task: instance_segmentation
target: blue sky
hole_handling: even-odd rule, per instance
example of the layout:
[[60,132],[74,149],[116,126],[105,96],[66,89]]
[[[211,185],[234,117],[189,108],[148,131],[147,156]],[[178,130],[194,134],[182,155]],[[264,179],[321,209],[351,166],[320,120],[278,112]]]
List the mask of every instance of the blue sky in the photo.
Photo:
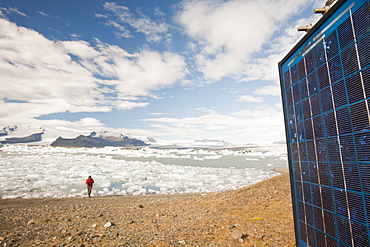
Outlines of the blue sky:
[[51,0],[1,0],[0,8],[0,126],[34,124],[45,126],[96,131],[103,130],[116,131],[138,136],[152,137],[159,140],[175,140],[218,139],[237,144],[255,142],[271,142],[285,139],[277,64],[302,35],[295,28],[315,22],[320,16],[313,14],[313,9],[325,6],[325,1],[317,0],[162,0],[126,0],[107,2],[96,0],[63,1]]

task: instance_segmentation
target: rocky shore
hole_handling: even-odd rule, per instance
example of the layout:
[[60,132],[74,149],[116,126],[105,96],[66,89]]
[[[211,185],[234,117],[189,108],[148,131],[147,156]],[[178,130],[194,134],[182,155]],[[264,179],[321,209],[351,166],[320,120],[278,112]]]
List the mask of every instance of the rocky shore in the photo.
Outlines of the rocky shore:
[[29,199],[0,199],[0,246],[76,246],[80,247],[97,246],[295,246],[294,232],[290,191],[289,175],[287,173],[256,184],[233,191],[199,194],[127,196],[80,198],[69,198],[55,199],[51,198]]

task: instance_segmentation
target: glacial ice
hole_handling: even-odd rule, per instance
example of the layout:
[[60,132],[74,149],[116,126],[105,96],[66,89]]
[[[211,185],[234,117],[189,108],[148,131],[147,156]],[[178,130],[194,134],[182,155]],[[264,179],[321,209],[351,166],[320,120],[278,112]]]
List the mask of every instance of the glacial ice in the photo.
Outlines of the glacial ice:
[[115,147],[95,148],[73,148],[15,145],[5,145],[0,152],[0,167],[2,171],[0,175],[0,198],[5,198],[66,197],[86,197],[85,179],[90,175],[95,179],[92,196],[123,195],[138,195],[152,193],[156,194],[210,192],[232,190],[262,181],[277,175],[272,169],[286,165],[286,151],[281,149],[264,151],[241,152],[229,150],[213,150],[173,149],[163,150],[150,148],[134,149],[123,149]]

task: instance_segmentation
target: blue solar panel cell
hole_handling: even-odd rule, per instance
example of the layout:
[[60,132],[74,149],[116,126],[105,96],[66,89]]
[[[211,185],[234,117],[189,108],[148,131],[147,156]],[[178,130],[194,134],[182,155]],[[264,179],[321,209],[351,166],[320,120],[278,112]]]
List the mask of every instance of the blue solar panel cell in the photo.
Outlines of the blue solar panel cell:
[[330,186],[330,177],[328,169],[328,163],[324,163],[322,162],[318,164],[319,173],[320,181],[321,184],[324,185]]
[[293,106],[289,106],[288,109],[288,113],[287,113],[289,121],[289,124],[291,124],[295,123],[295,119],[294,108]]
[[318,92],[318,85],[317,80],[316,71],[312,73],[307,76],[307,82],[309,90],[309,94],[312,95]]
[[300,162],[294,162],[294,180],[299,181],[301,181],[301,173]]
[[286,102],[286,103],[289,107],[290,106],[293,104],[293,101],[292,88],[289,88],[286,92],[286,98],[285,96]]
[[369,237],[369,232],[366,226],[362,224],[352,221],[351,222],[351,227],[353,238],[354,246],[370,246]]
[[314,228],[308,225],[307,227],[307,231],[308,241],[309,246],[315,246],[317,245],[316,241],[315,230]]
[[300,80],[307,75],[306,74],[306,73],[304,61],[302,58],[297,64],[298,74],[298,80]]
[[348,205],[350,217],[353,220],[360,221],[358,222],[366,223],[365,210],[363,199],[361,194],[359,193],[349,191],[347,192],[348,196]]
[[[315,135],[316,139],[324,137],[324,133],[323,126],[322,116],[318,116],[313,118],[313,124],[315,132]],[[323,150],[319,148],[318,151],[319,154],[321,154],[321,150]],[[319,143],[318,145],[320,145]]]
[[320,100],[320,96],[317,92],[317,94],[315,94],[310,97],[310,101],[312,113],[312,116],[316,116],[320,114],[321,113]]
[[304,222],[305,222],[305,216],[304,203],[301,201],[299,201],[297,202],[298,206],[297,204],[298,208],[298,219]]
[[342,63],[343,64],[344,76],[347,76],[359,70],[359,63],[357,59],[356,49],[355,45],[352,45],[341,53]]
[[[315,162],[309,162],[310,181],[313,183],[318,184],[319,184],[318,169],[318,164]],[[310,142],[308,143],[312,143],[314,142]],[[313,158],[312,160],[314,160]]]
[[336,115],[337,123],[339,134],[343,135],[344,134],[351,133],[352,131],[352,125],[351,125],[349,109],[348,107],[345,107],[341,108],[336,111]]
[[291,85],[290,71],[286,71],[284,74],[284,81],[285,89],[287,90]]
[[339,55],[335,56],[335,57],[328,61],[329,70],[330,78],[331,83],[333,83],[343,78],[342,66],[341,62],[340,57]]
[[[297,142],[296,124],[293,124],[289,126],[289,137],[291,142],[293,143]],[[293,155],[293,159],[296,160],[297,160],[297,156],[296,158],[294,151],[292,154]]]
[[326,61],[324,47],[323,41],[321,41],[313,48],[314,56],[314,64],[316,68],[323,64]]
[[366,68],[370,63],[370,34],[367,35],[357,42],[357,44],[359,56],[361,68]]
[[338,138],[336,137],[329,137],[331,138],[327,138],[327,142],[328,154],[329,161],[334,162],[342,161],[341,160],[340,143],[338,142]]
[[[365,193],[369,194],[369,197],[370,195],[370,164],[368,163],[359,163],[360,177],[360,182],[362,187],[362,191]],[[365,199],[368,209],[370,209],[370,198],[365,196],[366,201]],[[370,217],[370,210],[367,211]]]
[[322,107],[322,111],[324,112],[331,111],[333,108],[333,101],[331,89],[332,88],[328,87],[326,88],[320,92]]
[[297,83],[295,84],[294,84],[292,88],[293,90],[293,102],[295,103],[300,101],[301,100],[300,93],[299,84]]
[[306,181],[304,182],[308,181],[306,182],[310,181],[309,176],[309,172],[308,163],[306,162],[301,162],[301,167],[302,181]]
[[302,240],[307,241],[307,231],[306,227],[307,227],[305,223],[301,221],[299,222],[300,226],[299,229],[300,227],[300,235]]
[[305,137],[304,134],[304,129],[303,122],[298,122],[296,125],[297,128],[296,129],[298,142],[299,142],[303,141]]
[[312,116],[311,113],[310,101],[307,97],[306,99],[302,100],[302,105],[303,115],[303,119],[307,119],[311,117]]
[[318,185],[313,184],[311,185],[312,193],[312,204],[316,206],[321,208],[322,206],[322,197],[320,189],[320,186]]
[[325,209],[329,211],[333,211],[332,191],[332,189],[331,188],[322,186],[321,189],[322,193],[322,197],[323,209]]
[[333,182],[333,186],[337,188],[344,189],[345,187],[345,181],[344,183],[345,177],[344,179],[342,165],[341,163],[331,163],[330,167],[332,180]]
[[354,39],[352,26],[351,21],[349,17],[347,17],[347,18],[343,23],[338,26],[338,32],[339,42],[341,50],[343,50],[350,45],[354,43]]
[[301,99],[302,99],[306,98],[308,95],[307,83],[306,78],[305,78],[301,80],[299,84],[300,84],[299,89],[300,87]]
[[330,59],[338,54],[339,50],[338,44],[337,33],[335,29],[333,32],[328,35],[325,39],[325,48],[328,59]]
[[323,232],[319,231],[316,231],[316,234],[317,246],[323,246],[321,247],[327,246],[326,241],[326,236]]
[[350,106],[350,110],[352,123],[352,127],[354,132],[363,131],[365,131],[369,129],[369,111],[365,101],[362,101]]
[[332,213],[325,210],[323,211],[324,213],[325,231],[325,233],[333,237],[334,239],[336,236],[336,230],[335,226],[334,215]]
[[352,133],[348,135],[343,135],[339,136],[340,142],[341,160],[341,161],[346,162],[351,162],[356,161],[355,146],[355,145]]
[[359,8],[359,9],[353,13],[353,20],[356,37],[359,39],[360,38],[365,34],[370,32],[369,25],[370,27],[370,14],[369,7],[370,9],[369,3],[368,1]]
[[370,162],[370,151],[369,153],[370,147],[370,131],[365,131],[367,132],[362,132],[354,134],[356,146],[356,152],[358,160],[358,161],[363,162]]
[[346,186],[347,189],[360,192],[362,191],[361,185],[361,181],[359,175],[359,170],[357,164],[358,163],[345,163],[343,164],[344,168],[344,171]]
[[347,96],[346,91],[345,85],[343,80],[341,80],[333,85],[332,87],[332,91],[334,100],[334,107],[337,108],[341,107],[348,104]]
[[[313,132],[312,123],[311,119],[308,119],[304,121],[304,126],[306,133],[305,131],[306,136],[306,140],[311,140],[315,137],[313,137]],[[308,158],[308,160],[313,160],[309,158]],[[308,156],[310,155],[308,154],[307,154]]]
[[322,211],[321,206],[320,204],[319,207],[313,207],[314,217],[315,224],[316,228],[323,232],[324,232],[323,214],[323,209]]
[[320,161],[325,161],[327,160],[326,149],[326,145],[324,139],[315,139],[317,160]]
[[328,71],[327,64],[325,63],[317,69],[318,80],[320,89],[322,89],[328,86],[329,86],[330,81],[329,80],[329,76]]
[[[303,186],[301,181],[296,181],[295,183],[296,189],[295,191],[296,195],[296,199],[299,201],[303,201]],[[299,211],[301,210],[299,209],[298,209]],[[302,212],[304,212],[303,210]]]
[[[307,161],[307,156],[305,142],[299,142],[299,147],[300,157],[300,161]],[[303,123],[299,123],[302,125],[303,126]],[[303,129],[303,127],[301,128]]]
[[298,76],[297,65],[293,65],[295,66],[292,66],[290,70],[291,82],[292,85],[298,81]]
[[349,102],[352,103],[362,100],[365,98],[362,81],[361,79],[361,75],[360,73],[356,73],[346,78],[346,85],[348,93]]
[[[309,183],[303,183],[303,189],[304,197],[304,201],[305,203],[309,203],[312,204],[312,197],[310,185]],[[308,217],[307,214],[306,217]]]
[[337,127],[336,122],[335,113],[336,112],[332,111],[330,112],[329,112],[324,115],[325,127],[325,132],[327,137],[332,136],[338,135],[337,134]]
[[370,67],[367,68],[362,71],[362,76],[364,84],[365,92],[367,100],[368,99],[370,99]]
[[352,246],[352,234],[350,226],[350,222],[347,218],[339,216],[338,215],[337,220],[338,228],[342,230],[340,231],[339,232],[339,240],[348,246]]
[[314,53],[311,49],[310,53],[309,51],[305,57],[305,62],[307,74],[309,74],[313,71],[315,67],[314,62]]

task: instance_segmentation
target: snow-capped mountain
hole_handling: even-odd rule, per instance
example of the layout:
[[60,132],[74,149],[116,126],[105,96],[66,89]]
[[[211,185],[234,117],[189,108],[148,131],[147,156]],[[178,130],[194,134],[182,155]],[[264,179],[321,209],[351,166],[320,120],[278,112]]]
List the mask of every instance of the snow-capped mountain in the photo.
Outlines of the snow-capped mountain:
[[8,143],[12,144],[17,143],[26,143],[36,145],[47,145],[52,143],[61,137],[64,139],[71,139],[76,138],[79,136],[88,136],[96,138],[100,138],[104,139],[108,141],[115,141],[126,138],[132,139],[136,139],[144,142],[150,144],[157,142],[153,138],[135,137],[130,135],[117,132],[107,131],[103,131],[97,132],[89,130],[78,130],[69,128],[61,127],[45,127],[37,125],[16,125],[14,126],[7,126],[0,129],[0,143],[6,144]]

